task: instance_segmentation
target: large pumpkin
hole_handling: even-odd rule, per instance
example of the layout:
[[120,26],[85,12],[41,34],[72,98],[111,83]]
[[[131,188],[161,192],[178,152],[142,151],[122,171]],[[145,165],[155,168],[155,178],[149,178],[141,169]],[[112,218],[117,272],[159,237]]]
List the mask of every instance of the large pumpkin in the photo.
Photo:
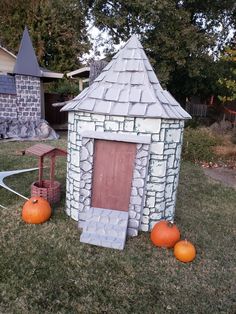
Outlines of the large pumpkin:
[[177,259],[183,262],[189,262],[193,261],[196,255],[196,250],[193,244],[190,242],[186,240],[182,240],[177,243],[176,244],[174,248],[174,254]]
[[166,221],[161,221],[157,223],[156,223],[153,228],[151,232],[151,240],[153,244],[159,247],[172,248],[176,243],[176,242],[180,240],[180,232],[176,225],[170,222]]
[[32,224],[38,224],[42,223],[46,221],[50,218],[52,212],[51,207],[47,200],[46,200],[41,197],[32,197],[27,201],[26,201],[23,207],[22,212],[22,219],[26,222]]

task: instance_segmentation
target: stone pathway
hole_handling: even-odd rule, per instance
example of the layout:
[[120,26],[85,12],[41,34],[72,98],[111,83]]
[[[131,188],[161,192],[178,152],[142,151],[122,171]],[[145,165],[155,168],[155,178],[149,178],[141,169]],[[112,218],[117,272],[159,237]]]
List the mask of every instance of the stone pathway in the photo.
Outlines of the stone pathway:
[[128,219],[128,212],[106,209],[95,208],[91,208],[86,214],[85,221],[83,224],[83,231],[80,238],[80,242],[86,243],[94,245],[116,249],[123,250],[125,244],[127,231]]
[[232,169],[222,168],[204,168],[204,173],[213,180],[221,182],[223,185],[235,188],[236,190],[236,170]]

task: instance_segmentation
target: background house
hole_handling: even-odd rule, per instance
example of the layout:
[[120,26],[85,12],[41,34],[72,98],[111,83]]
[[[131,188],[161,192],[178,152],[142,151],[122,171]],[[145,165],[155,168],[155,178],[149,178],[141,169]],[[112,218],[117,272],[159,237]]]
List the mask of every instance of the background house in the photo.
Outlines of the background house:
[[27,28],[25,28],[17,57],[6,49],[4,47],[0,47],[0,117],[5,119],[20,118],[34,120],[47,118],[45,114],[44,87],[44,83],[62,78],[64,74],[51,71],[40,67],[37,60],[32,44]]
[[0,75],[9,73],[13,73],[14,65],[15,67],[16,56],[12,53],[6,49],[4,47],[0,46]]

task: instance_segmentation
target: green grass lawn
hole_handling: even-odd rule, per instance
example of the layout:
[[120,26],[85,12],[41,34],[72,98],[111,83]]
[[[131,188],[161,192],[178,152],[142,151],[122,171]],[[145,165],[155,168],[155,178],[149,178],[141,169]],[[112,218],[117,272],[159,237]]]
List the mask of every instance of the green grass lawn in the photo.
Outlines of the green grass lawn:
[[[208,181],[199,167],[187,162],[182,164],[176,211],[176,222],[181,229],[182,237],[191,240],[197,247],[197,256],[193,263],[185,264],[177,261],[173,256],[173,250],[159,249],[151,244],[148,233],[141,233],[138,237],[128,238],[124,251],[120,251],[81,244],[79,240],[80,235],[75,222],[64,214],[66,160],[62,158],[57,161],[57,177],[63,184],[63,198],[61,204],[55,208],[53,216],[48,222],[41,225],[27,225],[21,219],[21,210],[24,200],[0,188],[0,204],[7,206],[7,210],[0,209],[0,313],[33,313],[141,313],[235,313],[235,291],[235,213],[236,195],[235,190]],[[35,144],[31,142],[9,142],[0,144],[0,170],[18,169],[38,166],[36,158],[28,156],[18,156],[17,151]],[[37,177],[37,173],[26,173],[5,180],[9,185],[24,195],[29,196],[29,186]],[[66,147],[66,137],[50,143],[59,147]]]

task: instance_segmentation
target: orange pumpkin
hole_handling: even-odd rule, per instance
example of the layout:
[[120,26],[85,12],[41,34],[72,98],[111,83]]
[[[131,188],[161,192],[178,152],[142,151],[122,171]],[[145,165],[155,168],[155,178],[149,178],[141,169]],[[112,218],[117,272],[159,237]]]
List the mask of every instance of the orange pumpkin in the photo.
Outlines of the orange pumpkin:
[[170,222],[166,221],[161,221],[157,223],[156,223],[153,228],[151,232],[151,240],[153,244],[159,247],[172,248],[176,243],[176,242],[180,240],[180,232],[176,225]]
[[189,262],[193,261],[196,255],[196,250],[193,244],[190,242],[186,240],[182,240],[177,243],[176,244],[174,247],[174,254],[177,259],[183,262]]
[[44,222],[48,220],[50,217],[52,213],[51,207],[47,200],[46,200],[41,197],[32,197],[27,201],[26,201],[23,207],[22,212],[22,218],[26,223],[33,224],[39,224]]

